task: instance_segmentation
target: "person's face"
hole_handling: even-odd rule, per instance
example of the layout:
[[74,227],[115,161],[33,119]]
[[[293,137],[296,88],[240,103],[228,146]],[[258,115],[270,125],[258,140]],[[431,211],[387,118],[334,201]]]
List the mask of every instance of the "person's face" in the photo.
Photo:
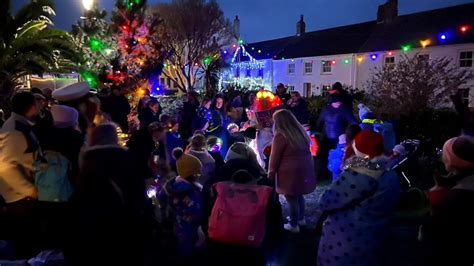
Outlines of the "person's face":
[[224,102],[222,98],[217,98],[216,101],[216,107],[217,109],[221,109],[223,105],[223,101]]
[[291,94],[291,98],[293,102],[299,101],[298,100],[298,98],[296,94]]
[[277,89],[277,93],[282,94],[280,93],[284,93],[284,87],[282,86],[278,86]]
[[152,112],[156,114],[156,112],[157,114],[159,110],[159,106],[158,104],[154,104],[150,106],[150,108],[152,111]]
[[331,104],[333,108],[337,108],[336,109],[340,107],[342,104],[341,102],[335,102]]
[[36,104],[32,105],[27,111],[25,115],[28,119],[33,120],[40,115],[41,105],[37,100]]
[[165,136],[165,132],[163,131],[155,131],[152,133],[152,137],[153,141],[157,142],[163,140]]

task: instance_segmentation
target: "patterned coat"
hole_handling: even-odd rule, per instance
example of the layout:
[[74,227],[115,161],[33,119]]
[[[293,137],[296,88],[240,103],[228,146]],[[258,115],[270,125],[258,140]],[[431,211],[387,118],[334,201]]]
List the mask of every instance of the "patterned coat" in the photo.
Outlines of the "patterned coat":
[[381,265],[379,255],[383,254],[383,245],[387,235],[390,216],[398,201],[400,192],[400,187],[398,177],[394,171],[386,171],[388,163],[385,159],[381,159],[376,162],[371,162],[355,157],[348,160],[342,173],[336,181],[324,192],[319,201],[320,208],[330,214],[323,225],[323,230],[318,253],[318,266],[334,265]]

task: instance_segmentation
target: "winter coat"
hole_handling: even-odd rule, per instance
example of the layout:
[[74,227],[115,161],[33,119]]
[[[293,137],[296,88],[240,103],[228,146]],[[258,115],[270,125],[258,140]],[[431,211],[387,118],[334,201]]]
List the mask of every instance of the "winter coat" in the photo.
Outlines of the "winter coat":
[[84,138],[82,134],[78,130],[70,128],[54,128],[50,128],[48,133],[49,137],[41,144],[42,149],[45,151],[49,150],[58,152],[68,159],[72,167],[70,175],[71,180],[75,183],[79,170],[79,156],[81,149],[84,145]]
[[145,203],[145,189],[143,179],[137,176],[138,170],[128,151],[117,145],[106,145],[102,146],[95,146],[85,151],[82,166],[80,170],[78,187],[72,199],[74,211],[72,241],[74,246],[73,261],[79,265],[88,265],[92,262],[108,262],[104,264],[113,263],[117,265],[131,265],[137,264],[142,255],[144,238],[143,225],[144,219],[142,215]]
[[166,160],[167,155],[166,152],[166,147],[163,142],[159,142],[159,147],[156,151],[156,144],[152,137],[147,128],[143,128],[133,133],[130,139],[127,143],[127,146],[134,160],[138,166],[139,176],[143,176],[146,178],[152,177],[152,172],[149,163],[154,153],[159,156],[161,160]]
[[343,162],[346,146],[345,144],[338,144],[337,147],[329,152],[328,163],[328,169],[332,172],[333,176],[333,182],[334,182],[342,171]]
[[201,223],[202,209],[201,188],[199,184],[191,183],[179,176],[167,182],[165,186],[165,190],[168,197],[168,201],[175,214],[175,232],[178,244],[178,249],[182,255],[189,256],[193,254],[196,249],[195,245],[198,240],[198,229]]
[[340,135],[344,134],[347,127],[351,124],[356,124],[358,123],[356,119],[352,113],[352,111],[343,106],[339,107],[340,108],[335,108],[330,105],[323,110],[318,120],[317,129],[320,133],[323,129],[327,139],[337,139]]
[[187,139],[192,136],[193,131],[192,128],[193,120],[196,118],[197,114],[197,108],[199,107],[199,103],[192,104],[191,102],[184,102],[182,111],[181,112],[181,118],[179,126],[179,131],[183,138],[183,139]]
[[281,134],[277,133],[273,140],[269,164],[269,168],[268,177],[272,180],[276,179],[276,189],[277,193],[285,195],[296,196],[308,194],[314,191],[316,187],[316,180],[315,175],[314,162],[310,151],[310,147],[295,147],[291,146],[286,137]]
[[218,152],[210,151],[209,152],[209,153],[213,158],[215,161],[216,165],[216,169],[218,169],[222,166],[223,166],[225,162],[223,157],[221,153],[217,151]]
[[447,194],[436,210],[434,210],[431,219],[427,223],[423,225],[424,232],[423,237],[425,244],[429,246],[431,251],[428,265],[472,265],[474,262],[474,255],[471,244],[474,237],[474,215],[471,213],[474,208],[474,176],[472,172],[466,177],[460,180]]
[[39,145],[35,136],[32,130],[33,123],[22,116],[12,112],[11,117],[5,122],[0,132],[0,194],[4,199],[6,203],[10,203],[18,201],[27,197],[35,193],[34,176],[34,163],[37,158],[39,149]]
[[201,172],[201,176],[204,177],[198,181],[202,184],[205,183],[206,179],[214,176],[216,170],[216,166],[214,158],[211,156],[207,150],[197,151],[198,150],[189,149],[188,154],[192,155],[199,159],[202,165]]
[[110,110],[108,111],[111,116],[111,119],[119,125],[124,132],[128,132],[128,116],[131,110],[130,105],[126,97],[122,95],[118,96],[112,96],[110,97],[108,102]]
[[318,265],[329,265],[334,266],[341,265],[386,265],[379,260],[383,253],[389,227],[390,217],[398,202],[400,191],[400,186],[398,178],[395,172],[388,169],[388,159],[380,158],[374,163],[357,157],[353,157],[347,161],[344,171],[338,178],[321,196],[318,204],[321,210],[329,214],[323,225],[323,231],[319,246],[318,257]]
[[139,113],[138,117],[140,121],[140,128],[147,128],[151,123],[160,121],[161,107],[160,105],[159,111],[156,114],[152,112],[150,108],[145,108]]
[[298,121],[299,122],[303,125],[304,124],[308,124],[309,119],[309,115],[307,103],[304,99],[300,98],[296,104],[288,106],[288,109],[291,111]]
[[175,132],[167,132],[166,135],[166,147],[167,157],[171,166],[174,167],[176,162],[173,158],[172,153],[173,149],[176,148],[182,148],[184,147],[184,143],[179,133]]

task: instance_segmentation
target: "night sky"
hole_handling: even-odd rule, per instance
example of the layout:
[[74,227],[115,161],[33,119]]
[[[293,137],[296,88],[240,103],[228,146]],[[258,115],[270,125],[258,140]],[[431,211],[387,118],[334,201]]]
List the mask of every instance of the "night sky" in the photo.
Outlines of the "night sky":
[[[308,31],[316,30],[374,20],[376,17],[378,5],[382,4],[387,0],[217,0],[227,17],[233,20],[235,15],[239,15],[241,22],[241,34],[243,39],[248,42],[262,41],[296,34],[296,23],[299,19],[300,15],[304,15]],[[57,16],[55,20],[56,26],[62,29],[70,30],[73,23],[80,17],[82,10],[81,0],[55,0]],[[440,8],[455,5],[474,2],[474,0],[399,0],[399,14],[405,14]],[[98,0],[101,7],[111,10],[116,0]],[[13,7],[17,8],[30,0],[13,0]],[[161,2],[166,2],[170,0],[149,0],[149,5]]]

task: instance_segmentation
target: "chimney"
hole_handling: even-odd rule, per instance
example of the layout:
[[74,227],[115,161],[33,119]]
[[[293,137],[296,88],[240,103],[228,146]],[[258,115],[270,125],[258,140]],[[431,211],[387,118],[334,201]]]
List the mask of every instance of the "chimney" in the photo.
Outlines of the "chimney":
[[300,20],[301,21],[297,22],[297,36],[301,36],[305,34],[306,26],[305,22],[304,21],[304,17],[305,16],[301,15]]
[[240,21],[238,16],[236,16],[234,20],[234,34],[237,40],[241,39],[240,38]]
[[397,18],[398,14],[398,0],[389,0],[384,4],[379,6],[378,9],[377,19],[377,23],[390,23],[394,21]]

